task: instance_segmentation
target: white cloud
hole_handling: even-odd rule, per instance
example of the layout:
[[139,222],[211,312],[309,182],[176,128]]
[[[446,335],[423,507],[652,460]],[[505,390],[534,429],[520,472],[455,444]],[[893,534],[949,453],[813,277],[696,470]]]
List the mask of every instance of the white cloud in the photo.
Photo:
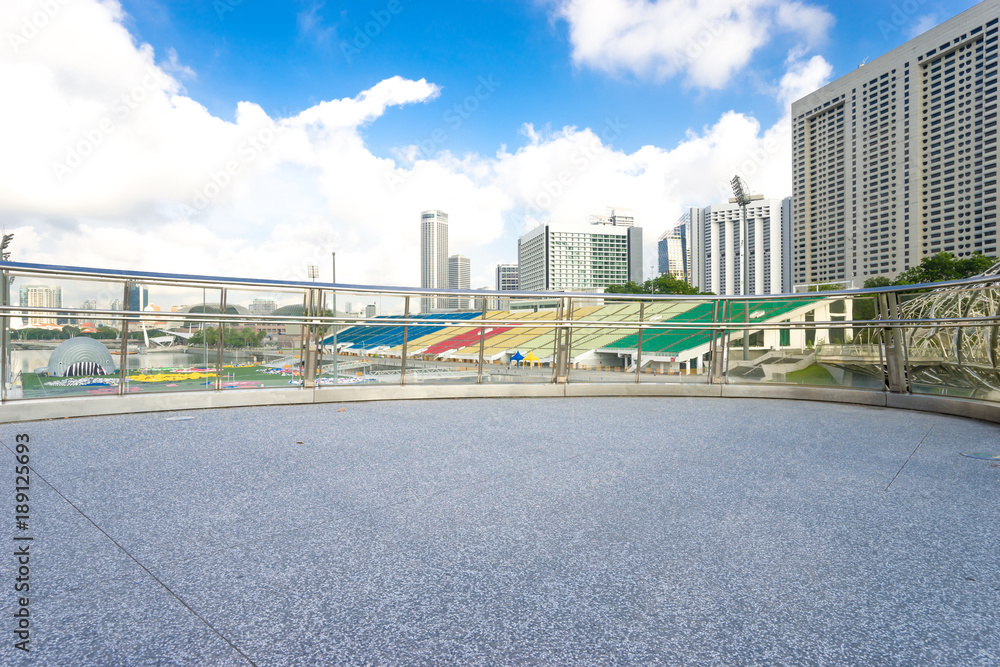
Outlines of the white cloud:
[[160,64],[161,68],[168,72],[173,73],[182,78],[187,79],[196,79],[196,74],[193,69],[181,63],[176,49],[172,48],[168,49],[168,61]]
[[297,23],[300,35],[303,37],[310,37],[315,40],[318,44],[326,44],[336,33],[335,28],[326,26],[321,11],[326,3],[316,3],[306,10],[301,11],[297,15]]
[[[322,102],[291,118],[271,118],[254,102],[239,103],[234,121],[219,119],[185,94],[176,80],[157,65],[151,47],[133,43],[116,3],[74,0],[18,50],[0,44],[0,89],[17,92],[19,103],[0,105],[0,223],[16,234],[12,257],[18,261],[182,273],[303,280],[310,263],[329,276],[330,252],[337,251],[337,278],[350,284],[419,285],[419,211],[436,208],[449,211],[451,250],[473,257],[473,285],[491,284],[491,264],[516,260],[516,237],[535,221],[548,220],[584,221],[607,205],[629,206],[646,230],[647,267],[653,260],[655,237],[675,221],[684,205],[707,205],[724,199],[731,175],[739,172],[756,192],[782,197],[791,191],[788,117],[766,129],[753,117],[731,111],[672,147],[645,146],[629,154],[611,147],[629,136],[630,128],[611,117],[603,127],[550,129],[525,125],[523,144],[488,155],[456,155],[401,146],[395,158],[374,155],[361,134],[391,107],[434,102],[441,89],[431,82],[392,77],[353,97]],[[787,73],[775,87],[785,102],[826,80],[831,69],[823,59],[790,57]],[[15,11],[4,15],[0,36],[21,25]],[[31,15],[33,0],[17,0],[21,16]]]
[[626,73],[657,80],[683,75],[691,86],[721,89],[734,75],[748,64],[754,52],[768,42],[777,31],[793,32],[807,46],[814,46],[824,41],[834,19],[825,9],[795,1],[783,0],[557,0],[556,14],[568,23],[574,61],[579,65],[612,73]]
[[791,103],[820,88],[828,82],[833,72],[832,66],[821,56],[814,56],[807,61],[803,62],[793,57],[790,58],[787,64],[787,70],[780,81],[777,97],[785,108],[790,108]]

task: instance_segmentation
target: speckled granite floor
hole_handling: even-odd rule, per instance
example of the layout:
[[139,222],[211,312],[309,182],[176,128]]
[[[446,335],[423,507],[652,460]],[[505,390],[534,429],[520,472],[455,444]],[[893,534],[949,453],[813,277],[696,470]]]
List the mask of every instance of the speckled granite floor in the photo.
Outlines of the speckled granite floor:
[[[1,457],[0,662],[5,665],[658,664],[997,665],[1000,659],[1000,466],[960,456],[962,452],[1000,452],[1000,426],[948,417],[857,406],[759,400],[643,398],[639,399],[484,399],[221,410],[52,421],[0,428]],[[30,537],[30,654],[14,649],[16,620],[14,536]],[[31,436],[30,530],[15,530],[15,436],[19,432]]]

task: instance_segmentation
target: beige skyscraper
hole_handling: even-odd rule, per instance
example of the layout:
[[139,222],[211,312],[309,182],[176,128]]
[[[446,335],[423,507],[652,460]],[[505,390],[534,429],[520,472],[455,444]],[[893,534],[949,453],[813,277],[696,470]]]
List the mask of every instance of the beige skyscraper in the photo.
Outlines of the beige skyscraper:
[[993,0],[983,2],[792,104],[793,142],[793,283],[797,285],[841,281],[860,282],[871,276],[896,274],[943,250],[962,256],[997,253],[996,185],[997,149],[998,19],[1000,4]]
[[[448,256],[448,214],[437,209],[421,212],[421,287],[447,289],[449,285]],[[421,312],[428,313],[435,309],[443,309],[447,307],[447,299],[422,298],[421,303]]]

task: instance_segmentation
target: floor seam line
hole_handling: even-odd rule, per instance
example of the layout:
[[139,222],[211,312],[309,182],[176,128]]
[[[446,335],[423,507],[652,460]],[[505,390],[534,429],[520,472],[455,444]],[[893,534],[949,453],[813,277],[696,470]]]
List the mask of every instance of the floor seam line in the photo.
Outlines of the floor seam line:
[[[238,647],[218,630],[206,619],[189,605],[185,601],[101,527],[84,512],[58,490],[42,475],[32,466],[28,465],[29,470],[64,501],[94,527],[117,548],[144,571],[186,609],[225,642],[251,665],[257,667],[256,663]],[[16,453],[10,448],[6,442],[0,441],[2,445],[16,457]]]
[[900,474],[915,454],[936,424],[932,423],[925,434],[918,443],[901,467],[894,476],[884,491],[887,492],[895,480]]

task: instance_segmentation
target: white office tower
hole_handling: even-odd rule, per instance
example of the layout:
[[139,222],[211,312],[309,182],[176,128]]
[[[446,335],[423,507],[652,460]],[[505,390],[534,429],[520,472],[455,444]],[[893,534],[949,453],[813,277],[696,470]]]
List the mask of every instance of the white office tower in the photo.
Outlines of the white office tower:
[[997,146],[998,22],[1000,3],[993,0],[981,3],[805,97],[793,103],[793,280],[796,285],[841,281],[859,283],[870,276],[892,276],[943,250],[961,257],[976,253],[997,254],[996,187]]
[[[700,291],[709,291],[719,295],[744,295],[742,284],[743,268],[742,257],[742,213],[738,204],[723,204],[699,209],[690,209],[693,231],[693,254],[700,253],[699,259],[694,262],[698,269],[692,282]],[[790,292],[791,260],[788,241],[791,224],[791,198],[756,200],[747,205],[748,268],[749,294],[777,294]]]
[[[461,255],[453,255],[448,258],[448,287],[451,289],[462,289],[467,290],[471,289],[470,268],[470,261],[468,257]],[[469,310],[471,306],[469,298],[448,298],[448,310]]]
[[[440,288],[445,290],[448,286],[448,214],[441,211],[433,210],[421,212],[421,287],[431,289]],[[445,309],[447,305],[447,299],[421,298],[421,312],[428,313],[435,309]]]
[[[46,285],[27,285],[19,288],[19,307],[62,308],[61,293],[61,287],[54,287]],[[39,312],[23,312],[24,324],[31,326],[46,324],[57,324],[57,315]]]
[[628,281],[642,282],[642,228],[606,224],[586,224],[578,225],[547,223],[537,227],[519,238],[518,246],[519,289],[526,291],[599,291],[611,284],[623,284]]
[[496,270],[496,285],[495,289],[498,291],[516,291],[519,289],[518,264],[498,264]]

